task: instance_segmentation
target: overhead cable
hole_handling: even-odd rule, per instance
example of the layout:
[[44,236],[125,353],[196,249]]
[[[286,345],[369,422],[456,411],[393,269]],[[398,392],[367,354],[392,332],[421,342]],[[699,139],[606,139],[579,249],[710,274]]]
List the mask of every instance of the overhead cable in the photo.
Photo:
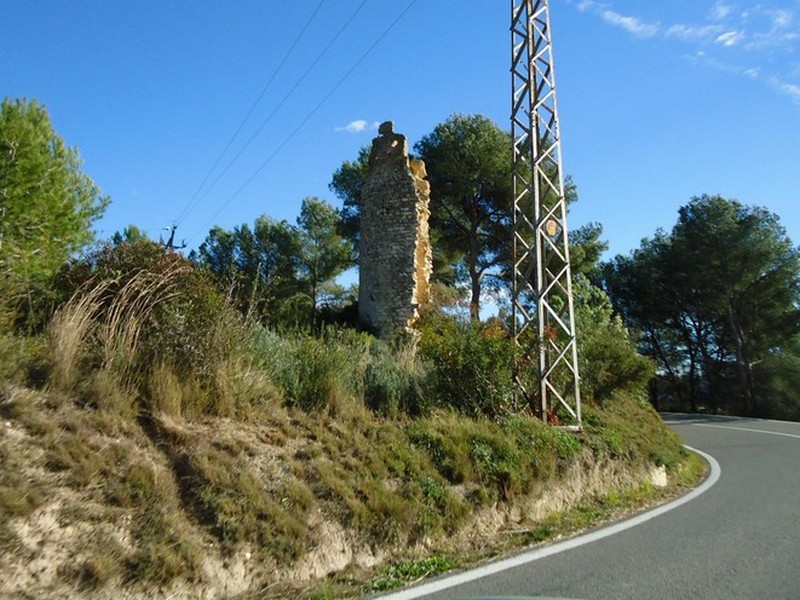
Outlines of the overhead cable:
[[220,213],[228,207],[238,196],[282,150],[288,143],[318,111],[342,85],[356,69],[379,44],[394,28],[418,0],[412,0],[406,7],[377,38],[373,43],[338,81],[321,100],[303,119],[299,124],[273,151],[241,186],[223,202],[204,225],[192,234],[191,240],[208,227]]
[[314,68],[349,26],[366,4],[368,0],[363,0],[336,33],[333,37],[279,102],[234,156],[228,162],[222,171],[216,176],[212,182],[198,198],[198,202],[208,195],[211,190],[230,169],[269,123],[276,114],[284,105],[298,88],[305,80]]

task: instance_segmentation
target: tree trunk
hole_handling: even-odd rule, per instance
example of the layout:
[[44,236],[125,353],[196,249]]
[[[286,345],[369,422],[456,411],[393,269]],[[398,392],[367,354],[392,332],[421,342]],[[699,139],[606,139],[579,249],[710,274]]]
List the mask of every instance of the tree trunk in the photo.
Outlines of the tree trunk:
[[470,267],[471,288],[470,315],[471,320],[476,322],[480,320],[480,296],[481,290],[480,275]]
[[662,345],[656,333],[651,330],[648,334],[649,342],[657,361],[659,361],[666,371],[672,390],[673,396],[677,398],[682,408],[686,406],[686,397],[681,388],[678,377],[669,361]]
[[696,359],[695,352],[691,351],[690,354],[689,386],[689,397],[691,408],[691,412],[696,413],[698,411],[696,378]]
[[479,268],[480,251],[477,230],[477,224],[473,228],[473,234],[470,240],[470,252],[468,270],[469,270],[471,289],[470,314],[471,321],[480,321],[480,307],[481,281],[482,275]]
[[737,371],[745,402],[745,411],[748,416],[754,416],[756,396],[755,389],[750,361],[743,333],[736,317],[733,301],[729,291],[728,296],[729,325],[735,341],[736,353]]

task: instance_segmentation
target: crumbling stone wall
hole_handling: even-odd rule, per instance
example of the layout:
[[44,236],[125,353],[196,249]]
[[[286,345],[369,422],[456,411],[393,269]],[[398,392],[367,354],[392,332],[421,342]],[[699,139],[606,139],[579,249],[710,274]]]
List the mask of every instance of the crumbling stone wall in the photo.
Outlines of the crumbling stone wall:
[[418,306],[428,300],[430,275],[432,271],[432,254],[429,233],[429,208],[430,190],[423,161],[409,160],[406,136],[393,132],[393,122],[384,122],[379,129],[379,136],[373,140],[369,162],[369,175],[362,191],[359,280],[359,319],[362,325],[384,338],[396,331],[412,332],[418,317]]

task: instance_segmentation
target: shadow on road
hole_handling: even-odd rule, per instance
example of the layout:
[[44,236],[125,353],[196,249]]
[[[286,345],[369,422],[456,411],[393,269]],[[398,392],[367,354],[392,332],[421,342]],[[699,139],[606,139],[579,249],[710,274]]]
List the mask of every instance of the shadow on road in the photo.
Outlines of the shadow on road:
[[735,422],[740,423],[757,422],[761,419],[720,415],[712,415],[692,413],[677,413],[661,412],[660,415],[665,422],[669,424],[715,423],[728,423]]

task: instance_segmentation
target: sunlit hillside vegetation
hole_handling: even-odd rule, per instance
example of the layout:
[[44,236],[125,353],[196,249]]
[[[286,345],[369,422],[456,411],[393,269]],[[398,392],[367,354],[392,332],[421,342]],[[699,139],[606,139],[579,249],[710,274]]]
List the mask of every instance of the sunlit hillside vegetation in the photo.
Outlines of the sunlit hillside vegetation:
[[[353,328],[351,295],[332,280],[353,261],[352,242],[338,235],[341,216],[323,201],[309,199],[296,226],[264,218],[230,232],[217,229],[190,260],[131,229],[89,246],[90,227],[107,202],[80,171],[76,151],[66,149],[37,103],[5,101],[0,126],[0,197],[4,214],[0,262],[0,594],[5,597],[323,597],[365,594],[563,533],[660,497],[652,482],[667,476],[677,486],[701,472],[647,402],[653,363],[635,352],[634,339],[614,312],[608,296],[580,275],[575,282],[584,401],[584,429],[578,434],[545,425],[512,387],[515,353],[502,315],[481,323],[459,313],[458,269],[442,265],[437,302],[425,307],[417,335],[382,341]],[[580,256],[597,258],[599,229],[585,232]],[[55,214],[37,222],[27,209]],[[318,269],[320,253],[331,258],[328,269]],[[451,260],[459,261],[459,246],[453,241]]]
[[[453,560],[451,541],[471,529],[483,513],[532,505],[568,474],[588,465],[618,474],[581,497],[567,498],[564,508],[607,494],[635,493],[655,465],[679,474],[686,454],[647,403],[643,387],[650,370],[634,356],[628,389],[610,362],[585,360],[587,393],[603,400],[585,406],[585,432],[577,435],[546,426],[513,401],[509,338],[498,323],[474,324],[434,312],[425,318],[416,354],[407,341],[383,342],[354,330],[329,327],[315,334],[301,330],[276,331],[241,316],[194,264],[147,241],[106,247],[65,274],[71,290],[39,334],[3,336],[3,470],[0,476],[0,531],[5,573],[19,575],[44,547],[58,548],[38,589],[100,590],[127,582],[141,590],[189,583],[219,592],[224,565],[238,565],[248,573],[239,592],[270,583],[285,587],[334,574],[334,581],[356,577],[355,594],[374,577],[364,573],[371,565],[435,554]],[[622,352],[601,338],[622,329],[611,319],[585,350],[611,357]],[[610,316],[595,306],[590,319],[594,327]],[[331,531],[339,532],[339,547],[324,552]],[[524,525],[541,535],[542,515]],[[45,517],[61,534],[39,530]],[[351,558],[336,563],[337,551]]]

